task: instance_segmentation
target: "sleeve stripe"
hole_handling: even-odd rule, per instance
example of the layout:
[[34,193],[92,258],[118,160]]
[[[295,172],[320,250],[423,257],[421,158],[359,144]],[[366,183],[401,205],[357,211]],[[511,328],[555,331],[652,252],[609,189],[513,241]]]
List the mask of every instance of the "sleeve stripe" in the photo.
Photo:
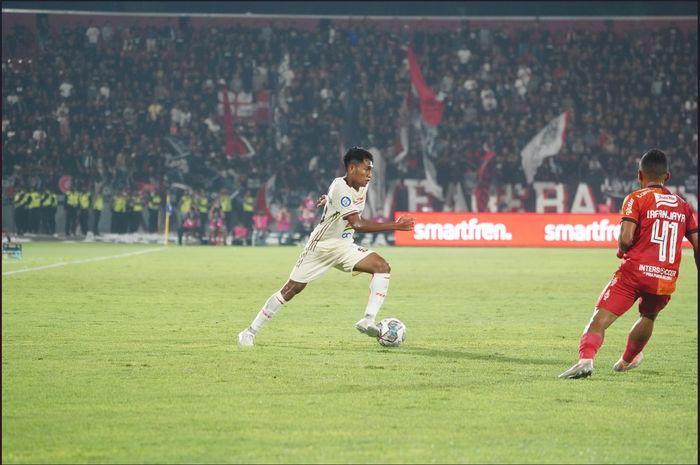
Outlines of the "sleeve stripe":
[[621,221],[627,221],[632,222],[638,225],[639,225],[638,221],[635,220],[629,217],[623,217],[622,216]]
[[686,231],[685,236],[687,239],[691,234],[695,233],[698,233],[698,228],[694,228],[696,229]]
[[342,219],[346,219],[349,216],[355,213],[359,213],[359,211],[355,210],[348,212],[342,216]]

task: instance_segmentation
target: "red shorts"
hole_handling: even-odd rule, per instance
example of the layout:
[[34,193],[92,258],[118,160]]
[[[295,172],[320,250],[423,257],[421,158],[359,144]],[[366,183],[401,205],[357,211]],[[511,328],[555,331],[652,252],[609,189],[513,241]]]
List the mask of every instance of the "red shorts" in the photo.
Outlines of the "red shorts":
[[660,295],[654,294],[641,290],[637,280],[628,273],[617,270],[610,281],[605,287],[601,293],[596,303],[596,307],[607,310],[620,317],[631,308],[637,299],[641,299],[639,305],[639,312],[642,314],[654,314],[660,312],[669,303],[671,295]]

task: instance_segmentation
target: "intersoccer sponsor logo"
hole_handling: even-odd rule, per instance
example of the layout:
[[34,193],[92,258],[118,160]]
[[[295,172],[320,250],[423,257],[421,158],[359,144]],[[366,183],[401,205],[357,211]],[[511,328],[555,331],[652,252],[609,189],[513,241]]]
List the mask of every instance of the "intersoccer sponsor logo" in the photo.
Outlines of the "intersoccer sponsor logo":
[[512,240],[512,235],[507,229],[505,225],[500,223],[480,222],[476,218],[472,218],[468,221],[464,220],[457,224],[445,223],[416,223],[414,230],[414,239],[419,241],[430,240],[456,241],[463,240],[508,241]]
[[581,242],[605,242],[614,241],[618,238],[621,226],[612,224],[608,220],[604,219],[603,220],[594,222],[587,224],[546,224],[544,230],[544,240],[550,242],[562,241]]
[[648,265],[640,264],[639,269],[644,275],[650,277],[669,281],[676,277],[677,271],[672,269],[668,269],[661,267],[652,265]]

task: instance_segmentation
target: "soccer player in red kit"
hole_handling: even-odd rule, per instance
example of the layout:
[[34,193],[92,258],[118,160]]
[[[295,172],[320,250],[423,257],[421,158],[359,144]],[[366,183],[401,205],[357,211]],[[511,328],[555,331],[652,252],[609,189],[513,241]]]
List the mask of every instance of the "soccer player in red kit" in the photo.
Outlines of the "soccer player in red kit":
[[654,322],[658,314],[668,303],[674,291],[682,254],[683,237],[688,238],[694,250],[696,267],[698,262],[698,227],[691,208],[682,198],[670,192],[663,186],[670,176],[667,157],[661,150],[651,149],[642,156],[638,176],[641,189],[628,195],[622,204],[618,257],[624,260],[598,298],[594,312],[580,339],[578,362],[558,377],[576,379],[591,376],[593,369],[593,360],[602,344],[605,330],[639,299],[640,318],[636,321],[629,333],[626,348],[620,359],[613,366],[613,371],[622,372],[638,367],[643,359],[642,351],[652,334]]

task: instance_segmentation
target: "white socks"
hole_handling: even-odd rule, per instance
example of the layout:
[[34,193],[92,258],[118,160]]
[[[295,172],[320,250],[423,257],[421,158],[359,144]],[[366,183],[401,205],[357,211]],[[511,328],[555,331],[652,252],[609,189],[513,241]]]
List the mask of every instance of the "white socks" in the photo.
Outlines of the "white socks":
[[389,273],[375,273],[371,279],[369,289],[371,290],[365,312],[365,317],[374,320],[379,310],[383,303],[389,287],[390,275]]
[[256,317],[253,321],[250,327],[250,331],[255,334],[265,325],[286,302],[283,297],[280,290],[269,298],[261,309]]

